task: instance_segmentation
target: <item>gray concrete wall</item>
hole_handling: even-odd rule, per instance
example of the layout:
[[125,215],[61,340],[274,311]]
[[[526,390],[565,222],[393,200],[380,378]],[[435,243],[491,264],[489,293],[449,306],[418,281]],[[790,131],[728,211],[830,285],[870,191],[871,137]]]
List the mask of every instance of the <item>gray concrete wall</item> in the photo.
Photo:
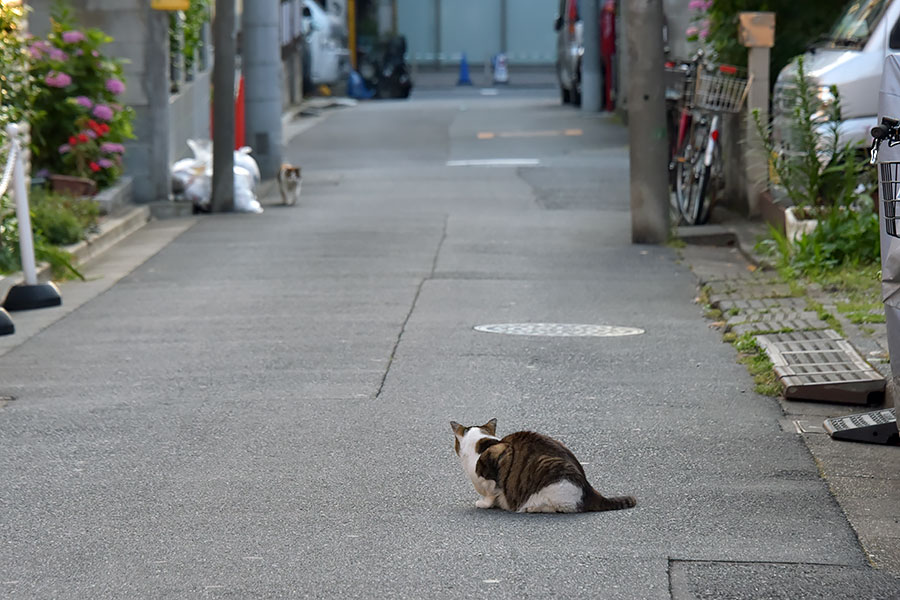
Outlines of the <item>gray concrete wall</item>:
[[169,150],[172,161],[193,155],[187,145],[187,139],[211,139],[210,120],[211,67],[206,70],[196,73],[193,80],[183,84],[178,94],[171,94],[169,116],[170,121],[169,136]]
[[[151,10],[148,0],[69,0],[78,21],[86,26],[104,31],[115,39],[103,50],[107,55],[125,60],[124,73],[127,88],[122,101],[136,111],[135,129],[136,139],[126,142],[125,171],[134,179],[134,201],[148,202],[167,198],[169,193],[170,146],[169,141],[169,54],[167,13]],[[49,16],[52,0],[32,0],[28,3],[32,10],[29,16],[30,31],[36,35],[45,35],[49,30]]]
[[669,56],[675,59],[688,59],[696,51],[697,43],[687,41],[686,31],[690,25],[692,16],[696,13],[688,8],[689,0],[664,0],[663,6],[669,34],[668,46],[670,51]]

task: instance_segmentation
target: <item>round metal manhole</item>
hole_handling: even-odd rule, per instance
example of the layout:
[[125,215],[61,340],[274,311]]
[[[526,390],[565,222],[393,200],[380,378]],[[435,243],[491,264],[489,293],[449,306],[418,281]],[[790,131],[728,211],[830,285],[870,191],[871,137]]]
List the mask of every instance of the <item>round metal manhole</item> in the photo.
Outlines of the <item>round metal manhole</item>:
[[475,331],[513,335],[559,337],[615,337],[637,335],[645,333],[643,329],[632,327],[588,324],[539,323],[509,323],[505,324],[491,324],[474,326]]

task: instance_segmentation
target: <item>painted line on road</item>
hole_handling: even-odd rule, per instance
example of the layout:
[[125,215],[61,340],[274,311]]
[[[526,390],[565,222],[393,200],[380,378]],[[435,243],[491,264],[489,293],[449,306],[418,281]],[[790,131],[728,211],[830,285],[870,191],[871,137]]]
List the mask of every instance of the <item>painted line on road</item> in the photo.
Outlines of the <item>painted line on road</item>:
[[524,131],[513,131],[497,132],[485,131],[477,132],[476,137],[480,139],[509,138],[555,137],[560,136],[583,136],[583,129],[566,129],[564,130],[546,130]]
[[535,166],[540,164],[540,160],[532,158],[498,158],[496,159],[483,159],[461,160],[451,160],[446,162],[446,166],[454,167],[465,166],[483,166],[487,167],[500,166]]

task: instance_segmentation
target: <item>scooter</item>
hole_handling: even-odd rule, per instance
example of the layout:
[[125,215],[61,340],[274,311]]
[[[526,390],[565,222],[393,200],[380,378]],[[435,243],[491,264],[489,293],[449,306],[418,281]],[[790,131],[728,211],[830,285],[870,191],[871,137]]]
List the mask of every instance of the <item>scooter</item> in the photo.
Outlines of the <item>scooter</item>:
[[406,46],[405,36],[398,36],[385,41],[382,51],[375,50],[372,54],[361,58],[359,72],[368,87],[373,90],[375,98],[408,98],[412,88],[412,81],[408,65],[405,60]]

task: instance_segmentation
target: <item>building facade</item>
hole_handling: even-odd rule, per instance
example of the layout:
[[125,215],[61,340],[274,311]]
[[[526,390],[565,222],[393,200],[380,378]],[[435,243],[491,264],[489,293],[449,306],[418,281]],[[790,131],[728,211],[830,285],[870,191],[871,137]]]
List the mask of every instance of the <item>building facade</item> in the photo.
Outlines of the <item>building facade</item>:
[[554,65],[556,60],[556,37],[553,26],[557,10],[557,0],[396,0],[397,31],[407,39],[409,60],[423,66],[457,65],[464,52],[468,62],[482,64],[496,53],[505,52],[510,63],[518,65]]

